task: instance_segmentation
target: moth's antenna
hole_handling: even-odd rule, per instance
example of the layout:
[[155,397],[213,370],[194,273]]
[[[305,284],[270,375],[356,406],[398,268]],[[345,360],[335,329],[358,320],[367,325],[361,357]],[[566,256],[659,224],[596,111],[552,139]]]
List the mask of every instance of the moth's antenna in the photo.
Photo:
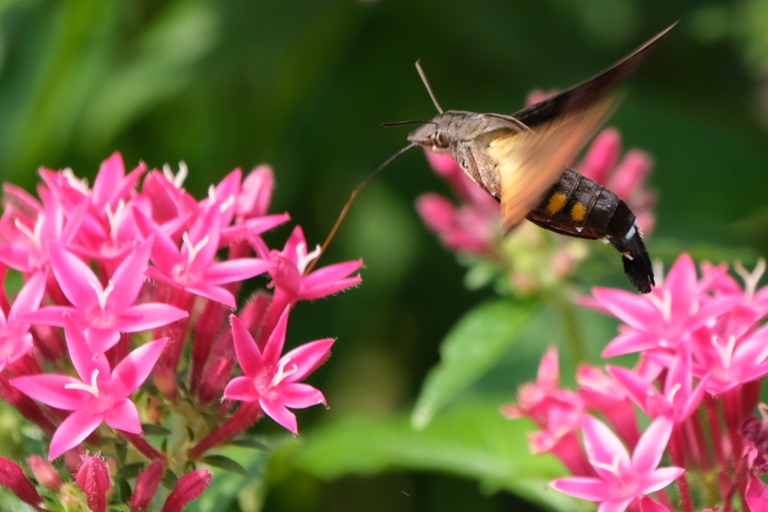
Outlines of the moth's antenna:
[[424,72],[420,64],[420,61],[417,60],[415,65],[420,76],[432,100],[434,105],[440,114],[444,112],[437,100],[431,88]]
[[349,198],[342,209],[336,221],[323,244],[317,257],[311,261],[304,271],[304,275],[308,275],[313,269],[326,250],[339,228],[349,209],[362,189],[377,175],[393,161],[401,155],[417,145],[416,143],[411,143],[394,154],[383,163],[359,184],[352,192]]

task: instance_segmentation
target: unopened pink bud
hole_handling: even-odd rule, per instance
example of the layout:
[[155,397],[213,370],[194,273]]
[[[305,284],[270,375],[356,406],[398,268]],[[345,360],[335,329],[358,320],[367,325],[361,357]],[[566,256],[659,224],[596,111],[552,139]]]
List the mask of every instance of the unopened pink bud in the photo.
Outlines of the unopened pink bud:
[[163,473],[163,465],[159,462],[154,462],[145,468],[137,478],[135,489],[129,502],[131,512],[141,512],[145,511],[154,496],[161,481]]
[[97,455],[92,456],[85,456],[76,477],[76,481],[79,487],[85,492],[89,508],[94,512],[106,512],[108,501],[108,494],[111,487],[111,483],[107,464],[103,458]]
[[248,174],[243,182],[240,194],[237,201],[237,212],[238,216],[245,218],[259,217],[265,215],[268,209],[271,199],[274,186],[274,176],[271,167],[267,165],[261,165]]
[[43,500],[37,491],[33,483],[28,479],[19,465],[8,459],[0,457],[0,485],[9,489],[20,499],[26,503],[35,506],[39,505]]
[[48,489],[55,490],[60,488],[62,484],[62,479],[57,469],[52,465],[39,456],[34,455],[29,457],[27,461],[38,483]]
[[212,476],[211,472],[204,469],[200,469],[189,473],[180,478],[175,488],[167,499],[160,512],[180,512],[188,503],[201,495],[210,483]]

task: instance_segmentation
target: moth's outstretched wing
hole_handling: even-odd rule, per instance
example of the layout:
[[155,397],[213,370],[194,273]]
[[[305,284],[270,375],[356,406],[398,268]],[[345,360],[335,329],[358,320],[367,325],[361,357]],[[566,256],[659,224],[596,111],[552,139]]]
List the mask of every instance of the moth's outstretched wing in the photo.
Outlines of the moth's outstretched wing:
[[573,114],[569,113],[560,116],[549,122],[543,123],[530,130],[497,137],[489,143],[488,152],[495,162],[500,176],[502,221],[505,230],[511,230],[530,212],[540,204],[546,193],[557,180],[569,162],[612,113],[615,102],[611,96],[595,104],[590,108]]
[[624,58],[606,70],[591,78],[565,91],[559,93],[547,99],[527,107],[511,115],[530,128],[535,128],[541,124],[550,122],[558,117],[587,109],[607,95],[621,82],[634,72],[657,44],[677,23],[676,22],[656,35]]
[[490,142],[488,150],[500,173],[502,217],[504,227],[508,230],[512,229],[533,209],[540,203],[547,191],[583,146],[607,119],[615,106],[615,98],[611,93],[618,84],[638,68],[650,51],[675,25],[675,23],[652,38],[626,57],[602,73],[574,87],[524,109],[511,116],[500,116],[525,125],[529,129],[509,136],[503,135]]

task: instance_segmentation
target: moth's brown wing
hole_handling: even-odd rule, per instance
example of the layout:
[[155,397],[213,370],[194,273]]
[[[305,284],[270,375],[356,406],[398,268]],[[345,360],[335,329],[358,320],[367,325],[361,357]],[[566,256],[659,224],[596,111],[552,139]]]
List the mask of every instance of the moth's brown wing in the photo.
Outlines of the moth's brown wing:
[[634,72],[657,44],[677,23],[675,23],[652,38],[621,60],[606,70],[584,82],[545,100],[529,106],[511,115],[520,122],[531,128],[535,128],[542,124],[548,123],[563,115],[586,110],[606,96],[621,82]]
[[612,111],[616,101],[610,96],[613,89],[628,76],[636,70],[655,45],[674,27],[675,23],[649,40],[623,59],[598,75],[550,98],[530,106],[510,116],[519,124],[527,126],[529,130],[494,139],[489,146],[489,151],[497,165],[500,174],[502,217],[504,227],[508,230],[512,229],[532,210],[539,205],[547,191],[590,137],[604,122]]
[[505,230],[509,231],[522,221],[526,215],[540,204],[546,193],[583,146],[612,113],[615,102],[613,97],[608,97],[597,103],[588,109],[562,115],[550,122],[541,124],[530,130],[499,136],[489,142],[488,153],[496,164],[500,176],[502,221]]

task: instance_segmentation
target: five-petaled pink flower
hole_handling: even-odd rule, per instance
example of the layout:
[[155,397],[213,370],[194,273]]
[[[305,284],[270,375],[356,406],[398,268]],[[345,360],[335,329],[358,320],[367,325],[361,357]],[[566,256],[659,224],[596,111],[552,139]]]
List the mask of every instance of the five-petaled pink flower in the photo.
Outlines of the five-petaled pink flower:
[[222,214],[217,202],[207,206],[188,231],[183,233],[181,247],[167,234],[150,219],[140,212],[136,212],[137,223],[146,236],[154,235],[154,242],[151,259],[156,266],[147,268],[147,276],[159,281],[220,303],[232,308],[236,307],[235,296],[222,285],[244,280],[263,273],[273,268],[275,263],[257,258],[242,258],[225,261],[216,261],[222,227]]
[[116,429],[136,434],[142,431],[136,407],[129,397],[147,378],[166,344],[167,339],[160,339],[147,343],[132,351],[112,370],[104,354],[94,354],[78,326],[70,321],[66,330],[69,354],[80,379],[65,375],[43,374],[18,377],[11,381],[12,385],[32,398],[58,409],[74,411],[63,421],[54,434],[50,444],[49,461],[79,444],[103,422]]
[[617,436],[602,422],[591,416],[586,416],[583,420],[583,430],[584,447],[588,458],[598,476],[594,477],[568,477],[555,480],[549,486],[575,497],[600,503],[598,512],[623,512],[635,500],[665,487],[683,474],[685,469],[675,467],[657,468],[665,449],[673,428],[673,422],[665,418],[656,419],[642,435],[631,456]]
[[[272,285],[279,291],[290,297],[289,303],[293,304],[299,300],[312,300],[328,296],[359,284],[361,280],[359,275],[348,277],[352,273],[360,269],[362,261],[358,260],[330,265],[308,273],[306,271],[312,261],[320,255],[320,247],[308,253],[307,242],[300,226],[296,226],[287,241],[282,251],[273,250],[269,255],[270,260],[276,264],[268,270],[273,280]],[[263,252],[263,247],[256,243],[256,251]]]
[[139,332],[169,324],[189,315],[185,312],[169,304],[157,303],[133,304],[142,288],[152,243],[151,237],[124,259],[104,287],[87,264],[59,244],[51,244],[50,251],[51,263],[56,280],[65,295],[74,306],[55,306],[45,307],[23,316],[23,320],[48,325],[63,327],[71,320],[84,331],[88,344],[97,354],[106,351],[118,342],[121,333]]
[[323,339],[305,344],[290,351],[281,357],[285,339],[289,309],[287,307],[270,336],[263,351],[261,351],[241,320],[235,316],[231,316],[232,333],[237,357],[245,375],[236,378],[229,382],[224,391],[224,399],[252,402],[258,401],[263,411],[281,425],[295,434],[298,432],[296,417],[287,408],[304,408],[321,403],[326,404],[323,394],[312,386],[298,382],[308,376],[329,357],[333,339]]

